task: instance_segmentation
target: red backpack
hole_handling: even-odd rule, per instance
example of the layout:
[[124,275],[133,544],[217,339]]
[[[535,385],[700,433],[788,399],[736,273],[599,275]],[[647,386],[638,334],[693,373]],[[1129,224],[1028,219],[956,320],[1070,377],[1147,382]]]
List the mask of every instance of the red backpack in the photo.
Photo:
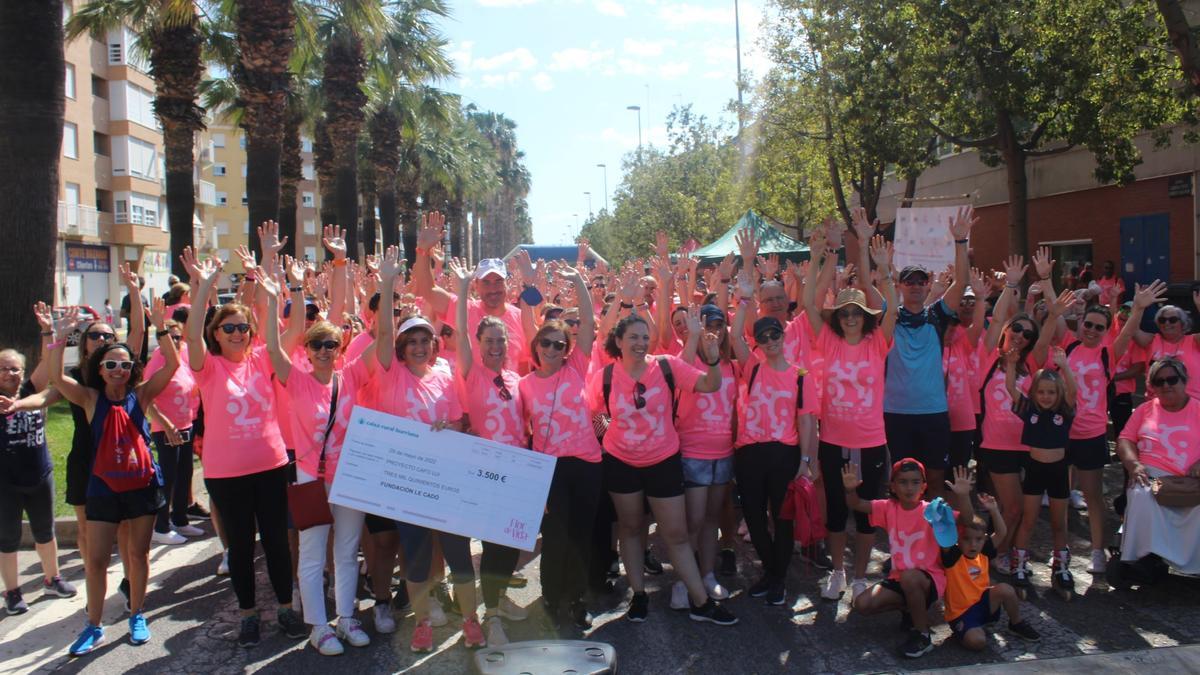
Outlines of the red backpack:
[[109,408],[97,446],[92,472],[113,491],[119,493],[134,491],[148,486],[155,475],[153,460],[142,434],[123,407],[114,405]]
[[823,540],[827,534],[817,497],[814,484],[807,477],[800,477],[790,482],[781,510],[780,519],[793,519],[794,541],[803,546],[812,546]]

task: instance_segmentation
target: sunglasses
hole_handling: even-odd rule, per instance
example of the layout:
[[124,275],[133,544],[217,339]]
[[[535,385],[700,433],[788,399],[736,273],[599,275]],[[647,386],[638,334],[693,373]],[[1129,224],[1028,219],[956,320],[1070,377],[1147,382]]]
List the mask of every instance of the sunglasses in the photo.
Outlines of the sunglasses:
[[105,360],[100,364],[105,370],[112,371],[120,368],[121,370],[130,371],[133,366],[133,361],[127,361]]
[[566,319],[565,322],[568,326],[573,327],[578,327],[582,322],[578,319]]
[[1174,376],[1168,376],[1151,380],[1151,385],[1156,388],[1169,387],[1174,386],[1180,383],[1182,379],[1179,375]]
[[177,344],[181,343],[183,339],[183,335],[175,335],[173,334],[169,337]]
[[87,338],[96,341],[110,341],[115,339],[116,337],[115,333],[99,331],[90,331],[86,333]]
[[1084,320],[1082,323],[1083,328],[1087,330],[1102,331],[1107,330],[1108,326],[1107,325],[1099,324],[1089,321]]
[[929,281],[926,279],[906,279],[899,282],[904,286],[923,286],[928,285]]
[[247,323],[240,323],[236,324],[231,323],[227,324],[223,324],[219,326],[220,330],[228,335],[232,335],[235,331],[241,333],[248,333],[250,329],[250,325]]
[[351,324],[343,324],[342,326],[342,330],[346,332],[352,332],[354,328],[355,327]]
[[400,308],[393,308],[393,317],[398,318],[403,316],[404,314],[404,310]]
[[1174,324],[1180,322],[1180,317],[1172,315],[1170,316],[1165,316],[1156,318],[1156,323],[1163,324]]
[[504,401],[511,401],[513,397],[511,393],[505,385],[502,375],[497,375],[493,380],[493,384],[497,387],[500,398]]
[[847,308],[839,311],[839,316],[846,318],[861,318],[865,316],[865,314],[861,309],[854,307],[856,308]]
[[646,405],[646,401],[644,397],[646,386],[640,382],[635,383],[635,390],[634,401],[636,409],[643,409]]
[[1036,337],[1036,332],[1031,328],[1023,328],[1018,325],[1012,325],[1009,329],[1012,334],[1017,335],[1021,335],[1028,341],[1033,341]]
[[334,351],[340,348],[341,344],[338,340],[312,340],[307,343],[309,348],[315,351],[319,351],[323,349]]
[[783,337],[783,332],[776,330],[770,330],[756,336],[756,341],[761,344],[764,344],[778,340]]
[[562,351],[566,349],[567,345],[565,341],[552,340],[547,338],[543,338],[539,340],[539,345],[544,349],[553,349],[557,351]]

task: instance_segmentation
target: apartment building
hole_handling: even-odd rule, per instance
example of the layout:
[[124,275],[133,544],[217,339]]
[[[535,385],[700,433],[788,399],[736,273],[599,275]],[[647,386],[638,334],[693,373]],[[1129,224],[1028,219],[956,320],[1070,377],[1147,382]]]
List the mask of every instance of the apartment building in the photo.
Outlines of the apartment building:
[[[239,245],[248,244],[250,227],[260,225],[249,222],[246,186],[246,165],[245,136],[243,130],[227,123],[210,122],[208,129],[200,135],[201,157],[200,179],[214,186],[213,206],[207,210],[212,216],[205,215],[205,221],[212,225],[219,245],[215,253],[228,262],[225,268],[226,273],[241,273],[241,266],[233,252]],[[297,204],[297,231],[295,245],[296,255],[313,261],[322,259],[319,218],[320,197],[314,169],[311,138],[302,138],[302,179],[298,187]],[[222,280],[223,287],[229,284],[229,276]]]

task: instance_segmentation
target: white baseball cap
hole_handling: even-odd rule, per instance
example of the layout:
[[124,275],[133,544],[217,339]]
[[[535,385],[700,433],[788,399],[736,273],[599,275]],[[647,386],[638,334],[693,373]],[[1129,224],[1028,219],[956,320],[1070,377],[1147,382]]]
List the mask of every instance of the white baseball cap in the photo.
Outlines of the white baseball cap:
[[427,329],[430,333],[437,334],[431,323],[421,316],[412,316],[401,324],[398,332],[402,334],[412,329],[421,328]]
[[474,275],[474,279],[481,279],[489,274],[497,274],[503,279],[507,279],[507,268],[503,260],[496,258],[488,258],[480,260]]

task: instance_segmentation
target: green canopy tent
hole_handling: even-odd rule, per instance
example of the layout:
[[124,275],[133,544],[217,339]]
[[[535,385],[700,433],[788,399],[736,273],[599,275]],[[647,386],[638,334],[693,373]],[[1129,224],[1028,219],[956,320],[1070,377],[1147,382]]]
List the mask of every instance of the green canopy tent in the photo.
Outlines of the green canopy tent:
[[809,246],[782,234],[750,209],[726,232],[715,241],[692,252],[691,256],[700,259],[701,264],[716,264],[728,254],[733,253],[736,257],[739,253],[735,237],[737,233],[744,229],[752,230],[758,239],[760,255],[777,254],[781,260],[803,261],[809,259]]

